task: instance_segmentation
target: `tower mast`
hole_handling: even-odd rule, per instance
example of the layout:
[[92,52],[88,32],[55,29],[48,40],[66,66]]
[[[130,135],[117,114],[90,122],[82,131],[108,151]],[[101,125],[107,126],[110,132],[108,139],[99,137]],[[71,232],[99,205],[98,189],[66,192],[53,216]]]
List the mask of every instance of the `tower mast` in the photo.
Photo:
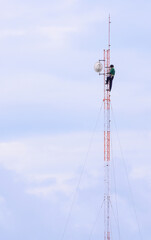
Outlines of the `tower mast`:
[[110,66],[110,20],[110,16],[109,14],[108,37],[108,49],[106,50],[104,50],[104,100],[103,98],[104,104],[104,240],[110,240],[110,102],[111,104],[110,96],[110,92],[106,90],[110,87],[105,84],[106,78],[108,75],[109,70]]
[[[99,73],[99,75],[104,75],[104,100],[103,98],[104,104],[104,240],[109,240],[111,239],[110,232],[111,227],[110,224],[110,121],[111,123],[110,116],[110,107],[111,101],[110,97],[109,84],[110,83],[106,84],[106,81],[109,74],[110,66],[110,26],[111,22],[110,20],[110,16],[109,14],[108,31],[108,49],[104,51],[104,56],[103,60],[99,60],[100,61],[96,63],[94,67],[95,71]],[[104,62],[104,73],[101,73],[103,66],[101,62],[102,61]]]

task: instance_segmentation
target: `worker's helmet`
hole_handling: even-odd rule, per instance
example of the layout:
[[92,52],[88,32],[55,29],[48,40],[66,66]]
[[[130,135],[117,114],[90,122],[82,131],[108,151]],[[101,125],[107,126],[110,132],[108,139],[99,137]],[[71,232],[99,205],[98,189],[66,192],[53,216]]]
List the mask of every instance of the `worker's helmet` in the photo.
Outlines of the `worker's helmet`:
[[109,66],[112,68],[115,66],[112,64]]

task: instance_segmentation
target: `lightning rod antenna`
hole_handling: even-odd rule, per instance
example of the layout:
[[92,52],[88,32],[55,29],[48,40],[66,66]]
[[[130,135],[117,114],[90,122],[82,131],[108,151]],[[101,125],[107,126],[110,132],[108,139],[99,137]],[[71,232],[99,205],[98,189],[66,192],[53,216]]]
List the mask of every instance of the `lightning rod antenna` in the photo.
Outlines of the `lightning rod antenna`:
[[110,51],[110,45],[111,47],[110,42],[110,26],[111,22],[110,17],[110,13],[109,15],[109,19],[108,32],[108,48]]

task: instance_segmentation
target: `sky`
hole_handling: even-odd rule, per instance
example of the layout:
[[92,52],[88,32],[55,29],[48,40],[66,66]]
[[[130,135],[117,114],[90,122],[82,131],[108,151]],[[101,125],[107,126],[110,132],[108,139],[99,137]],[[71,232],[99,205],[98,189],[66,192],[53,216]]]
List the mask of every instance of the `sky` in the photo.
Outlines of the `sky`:
[[[2,240],[38,240],[42,239],[65,240],[90,240],[103,238],[103,210],[102,205],[104,188],[103,145],[103,123],[104,119],[102,106],[103,94],[103,78],[94,72],[94,63],[103,57],[103,49],[107,49],[108,31],[108,16],[111,15],[111,61],[115,66],[116,73],[111,94],[111,160],[111,198],[112,202],[111,213],[111,233],[112,239],[133,240],[150,240],[151,190],[151,145],[151,122],[150,65],[151,19],[150,14],[151,4],[149,0],[120,1],[84,0],[42,0],[21,0],[0,0],[0,234]],[[83,174],[81,174],[84,162],[86,163]],[[118,222],[121,237],[119,239]]]

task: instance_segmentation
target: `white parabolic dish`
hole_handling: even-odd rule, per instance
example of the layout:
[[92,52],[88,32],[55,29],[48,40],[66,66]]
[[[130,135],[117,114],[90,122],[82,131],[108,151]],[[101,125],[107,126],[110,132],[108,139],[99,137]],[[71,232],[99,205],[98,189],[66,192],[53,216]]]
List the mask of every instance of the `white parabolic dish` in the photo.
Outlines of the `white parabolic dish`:
[[96,72],[101,72],[103,68],[103,67],[102,63],[98,61],[98,62],[95,63],[94,68]]

